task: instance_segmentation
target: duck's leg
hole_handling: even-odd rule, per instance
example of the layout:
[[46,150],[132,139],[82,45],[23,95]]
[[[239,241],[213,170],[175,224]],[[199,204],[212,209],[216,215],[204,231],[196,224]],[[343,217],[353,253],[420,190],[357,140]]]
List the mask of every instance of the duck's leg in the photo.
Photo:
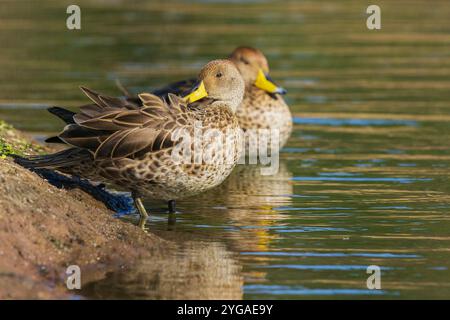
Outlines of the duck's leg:
[[136,207],[140,215],[139,226],[141,229],[145,230],[145,224],[147,220],[148,216],[148,214],[142,202],[142,198],[135,193],[132,193],[133,200]]
[[175,212],[176,214],[176,201],[174,200],[169,200],[168,203],[169,216],[168,219],[168,229],[169,231],[173,231],[175,229],[176,217]]
[[176,220],[176,215],[173,213],[169,213],[168,220],[168,228],[167,230],[171,231],[175,230]]
[[176,211],[176,201],[174,200],[169,200],[168,203],[168,207],[169,213],[175,213]]

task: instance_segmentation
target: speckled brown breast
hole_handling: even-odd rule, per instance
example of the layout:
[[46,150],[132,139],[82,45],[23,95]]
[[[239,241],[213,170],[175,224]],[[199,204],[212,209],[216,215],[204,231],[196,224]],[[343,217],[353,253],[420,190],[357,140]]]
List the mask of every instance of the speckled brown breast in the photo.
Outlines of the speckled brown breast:
[[280,144],[280,148],[285,145],[291,133],[293,124],[292,121],[292,116],[288,106],[280,95],[271,96],[264,91],[252,86],[252,87],[246,89],[246,92],[243,101],[238,109],[236,114],[241,128],[245,130],[252,129],[275,129],[279,130]]
[[[198,113],[198,119],[203,125],[202,130],[214,129],[228,137],[230,142],[227,148],[221,149],[217,139],[202,139],[192,154],[189,163],[174,161],[173,154],[175,146],[155,152],[150,152],[137,158],[105,159],[93,161],[84,161],[69,168],[61,168],[61,170],[93,180],[106,182],[123,189],[132,190],[144,196],[158,200],[173,200],[195,195],[218,185],[226,179],[235,166],[242,152],[241,131],[236,117],[228,108],[219,106],[210,106],[203,112]],[[209,161],[194,162],[194,157],[200,153],[196,152],[211,154]],[[225,160],[220,150],[229,153],[229,157]],[[193,138],[193,127],[190,132]],[[190,148],[194,149],[193,143]]]

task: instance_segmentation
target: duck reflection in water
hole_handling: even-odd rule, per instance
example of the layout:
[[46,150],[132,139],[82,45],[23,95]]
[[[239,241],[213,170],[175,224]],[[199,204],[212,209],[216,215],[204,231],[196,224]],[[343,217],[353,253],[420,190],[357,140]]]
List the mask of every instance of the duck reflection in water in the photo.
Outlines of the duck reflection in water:
[[[238,166],[223,184],[196,199],[196,207],[193,211],[193,215],[201,215],[203,221],[201,223],[207,225],[220,225],[227,226],[223,233],[224,241],[230,250],[237,253],[251,251],[270,251],[272,243],[278,239],[278,234],[271,231],[271,228],[280,224],[282,220],[290,217],[282,213],[276,208],[291,206],[294,189],[292,182],[292,174],[285,161],[280,161],[280,166],[278,171],[275,175],[261,176],[260,166]],[[265,282],[265,272],[259,271],[244,275]],[[218,210],[212,213],[210,209],[219,206],[224,210]],[[182,229],[178,225],[178,230]],[[214,237],[218,237],[216,232]]]
[[292,202],[293,186],[291,182],[292,174],[289,170],[285,162],[280,161],[280,166],[278,172],[273,175],[261,175],[260,166],[238,166],[230,176],[223,184],[201,196],[200,201],[208,202],[213,206],[222,206],[225,210],[223,216],[219,217],[216,215],[204,215],[206,219],[219,219],[223,220],[225,224],[231,225],[238,229],[238,236],[234,230],[230,231],[230,238],[238,241],[232,241],[234,248],[238,251],[244,248],[246,250],[265,251],[269,246],[271,241],[275,239],[275,235],[269,233],[270,227],[278,224],[280,220],[286,218],[275,208],[285,206],[289,206]]
[[241,268],[223,243],[197,241],[187,236],[171,249],[173,250],[154,253],[148,259],[141,259],[128,268],[107,273],[98,279],[82,285],[81,294],[87,298],[96,299],[167,299],[176,300],[199,299],[219,299],[223,300],[234,299],[242,299],[243,278],[241,274]]

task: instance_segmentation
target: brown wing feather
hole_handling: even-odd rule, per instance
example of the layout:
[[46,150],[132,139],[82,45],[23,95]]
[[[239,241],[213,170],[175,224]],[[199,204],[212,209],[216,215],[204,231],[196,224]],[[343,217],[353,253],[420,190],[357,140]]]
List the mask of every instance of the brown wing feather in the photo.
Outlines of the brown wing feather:
[[141,126],[150,120],[148,115],[147,115],[139,110],[135,110],[137,111],[125,111],[120,113],[112,119],[113,123],[125,127],[132,127]]
[[[111,97],[100,95],[99,98],[104,104],[111,108],[121,108],[124,106],[124,102],[122,99],[114,97]],[[126,105],[128,105],[127,103]]]
[[81,114],[90,118],[93,117],[95,117],[104,112],[108,108],[99,107],[98,105],[94,104],[87,104],[89,105],[84,105],[79,108],[79,114]]
[[109,106],[106,104],[100,99],[99,94],[85,87],[81,86],[80,89],[95,103],[98,107],[102,108],[106,108]]
[[153,140],[148,137],[154,137],[157,133],[157,131],[151,128],[133,128],[133,129],[117,131],[102,143],[98,148],[94,156],[95,159],[106,158],[122,158],[130,156],[138,152],[152,144]]
[[191,123],[189,115],[191,112],[184,100],[174,95],[169,94],[166,102],[162,99],[152,94],[145,93],[138,95],[143,104],[142,108],[131,107],[127,101],[121,99],[104,96],[86,88],[81,89],[95,104],[83,106],[74,117],[75,124],[68,125],[59,136],[62,140],[71,145],[88,150],[93,154],[95,159],[116,159],[139,156],[145,153],[172,147],[174,143],[171,139],[171,132],[177,127],[187,126]]
[[83,127],[88,128],[95,130],[114,131],[122,129],[126,128],[125,127],[125,126],[117,124],[113,122],[113,119],[107,118],[98,118],[88,119],[84,121],[78,121],[77,122],[78,118],[74,118],[77,124]]

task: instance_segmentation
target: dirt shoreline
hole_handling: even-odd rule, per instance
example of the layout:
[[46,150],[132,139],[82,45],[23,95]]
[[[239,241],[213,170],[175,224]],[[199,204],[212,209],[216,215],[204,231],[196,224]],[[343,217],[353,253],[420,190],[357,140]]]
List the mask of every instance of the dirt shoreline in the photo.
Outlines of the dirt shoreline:
[[73,263],[81,267],[83,284],[97,279],[101,279],[108,270],[116,270],[130,265],[140,259],[157,259],[161,254],[174,249],[174,244],[151,233],[145,233],[137,227],[114,217],[114,213],[103,204],[79,189],[58,189],[36,174],[18,165],[8,155],[15,153],[24,155],[48,151],[47,147],[38,144],[22,133],[1,121],[0,129],[0,299],[67,299],[77,295],[77,291],[69,291],[66,287],[66,268]]

